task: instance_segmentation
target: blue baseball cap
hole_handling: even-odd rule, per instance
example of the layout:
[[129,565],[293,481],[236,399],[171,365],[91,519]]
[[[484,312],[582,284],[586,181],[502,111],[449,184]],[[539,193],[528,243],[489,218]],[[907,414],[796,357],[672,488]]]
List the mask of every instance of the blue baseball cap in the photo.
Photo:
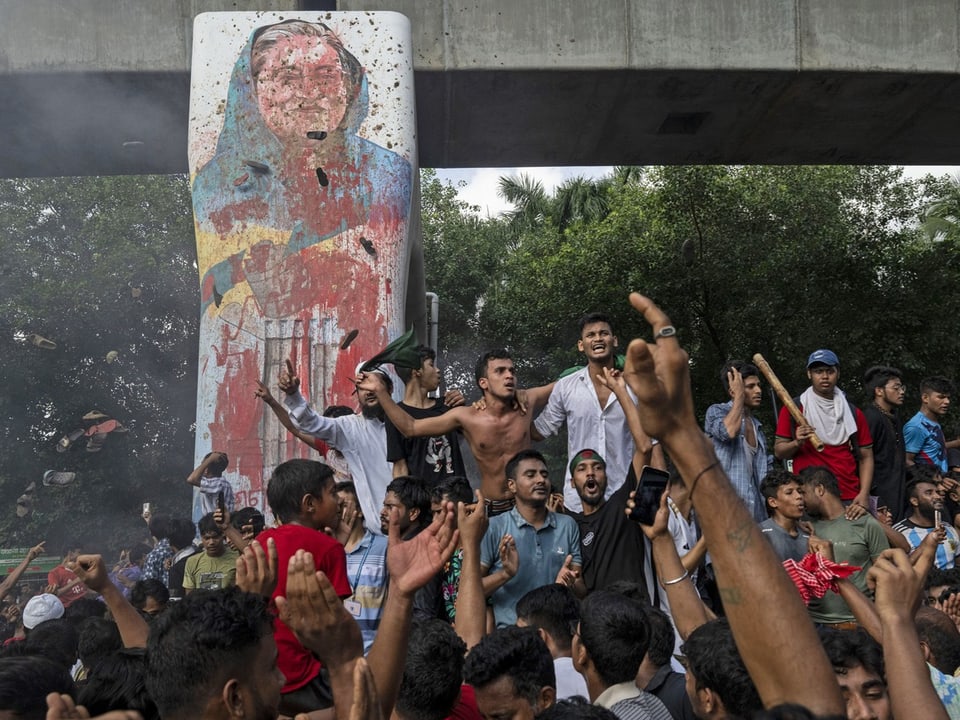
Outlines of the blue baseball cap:
[[812,353],[808,358],[807,365],[807,369],[817,364],[838,367],[840,363],[837,355],[832,351],[828,349],[818,349]]

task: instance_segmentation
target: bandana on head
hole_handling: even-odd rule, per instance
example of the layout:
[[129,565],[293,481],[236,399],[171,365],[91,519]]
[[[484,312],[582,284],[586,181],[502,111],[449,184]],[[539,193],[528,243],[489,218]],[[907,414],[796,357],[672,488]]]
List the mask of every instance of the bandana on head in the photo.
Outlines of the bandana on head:
[[584,449],[575,455],[571,461],[569,466],[569,470],[572,475],[577,465],[584,460],[595,460],[601,463],[605,467],[606,463],[602,456],[594,450],[590,449]]

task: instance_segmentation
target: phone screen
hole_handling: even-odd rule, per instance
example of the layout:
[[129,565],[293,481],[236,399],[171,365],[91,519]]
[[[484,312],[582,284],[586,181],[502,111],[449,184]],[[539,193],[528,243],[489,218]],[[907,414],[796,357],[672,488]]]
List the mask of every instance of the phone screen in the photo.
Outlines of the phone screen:
[[649,466],[644,466],[642,470],[635,494],[635,505],[631,514],[631,519],[646,525],[652,525],[660,503],[660,499],[669,481],[669,473]]

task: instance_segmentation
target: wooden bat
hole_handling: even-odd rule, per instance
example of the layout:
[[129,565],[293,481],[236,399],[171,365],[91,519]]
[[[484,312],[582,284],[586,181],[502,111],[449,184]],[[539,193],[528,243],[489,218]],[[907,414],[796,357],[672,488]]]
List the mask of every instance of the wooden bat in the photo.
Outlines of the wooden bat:
[[[796,424],[809,424],[789,393],[780,381],[762,354],[758,353],[753,356],[753,363],[761,372],[770,384],[782,403],[788,409]],[[807,438],[817,452],[822,452],[824,448],[824,443],[814,432]]]

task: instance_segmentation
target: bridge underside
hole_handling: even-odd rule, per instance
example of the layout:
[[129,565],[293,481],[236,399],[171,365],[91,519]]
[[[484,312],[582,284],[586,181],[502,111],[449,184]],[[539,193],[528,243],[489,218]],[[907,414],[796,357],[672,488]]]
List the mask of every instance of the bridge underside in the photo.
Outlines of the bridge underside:
[[[955,128],[960,100],[960,76],[952,73],[687,70],[493,70],[423,71],[416,72],[419,160],[424,167],[477,167],[559,165],[766,163],[960,164],[960,135]],[[0,74],[0,177],[185,172],[189,99],[188,72],[27,73]]]

